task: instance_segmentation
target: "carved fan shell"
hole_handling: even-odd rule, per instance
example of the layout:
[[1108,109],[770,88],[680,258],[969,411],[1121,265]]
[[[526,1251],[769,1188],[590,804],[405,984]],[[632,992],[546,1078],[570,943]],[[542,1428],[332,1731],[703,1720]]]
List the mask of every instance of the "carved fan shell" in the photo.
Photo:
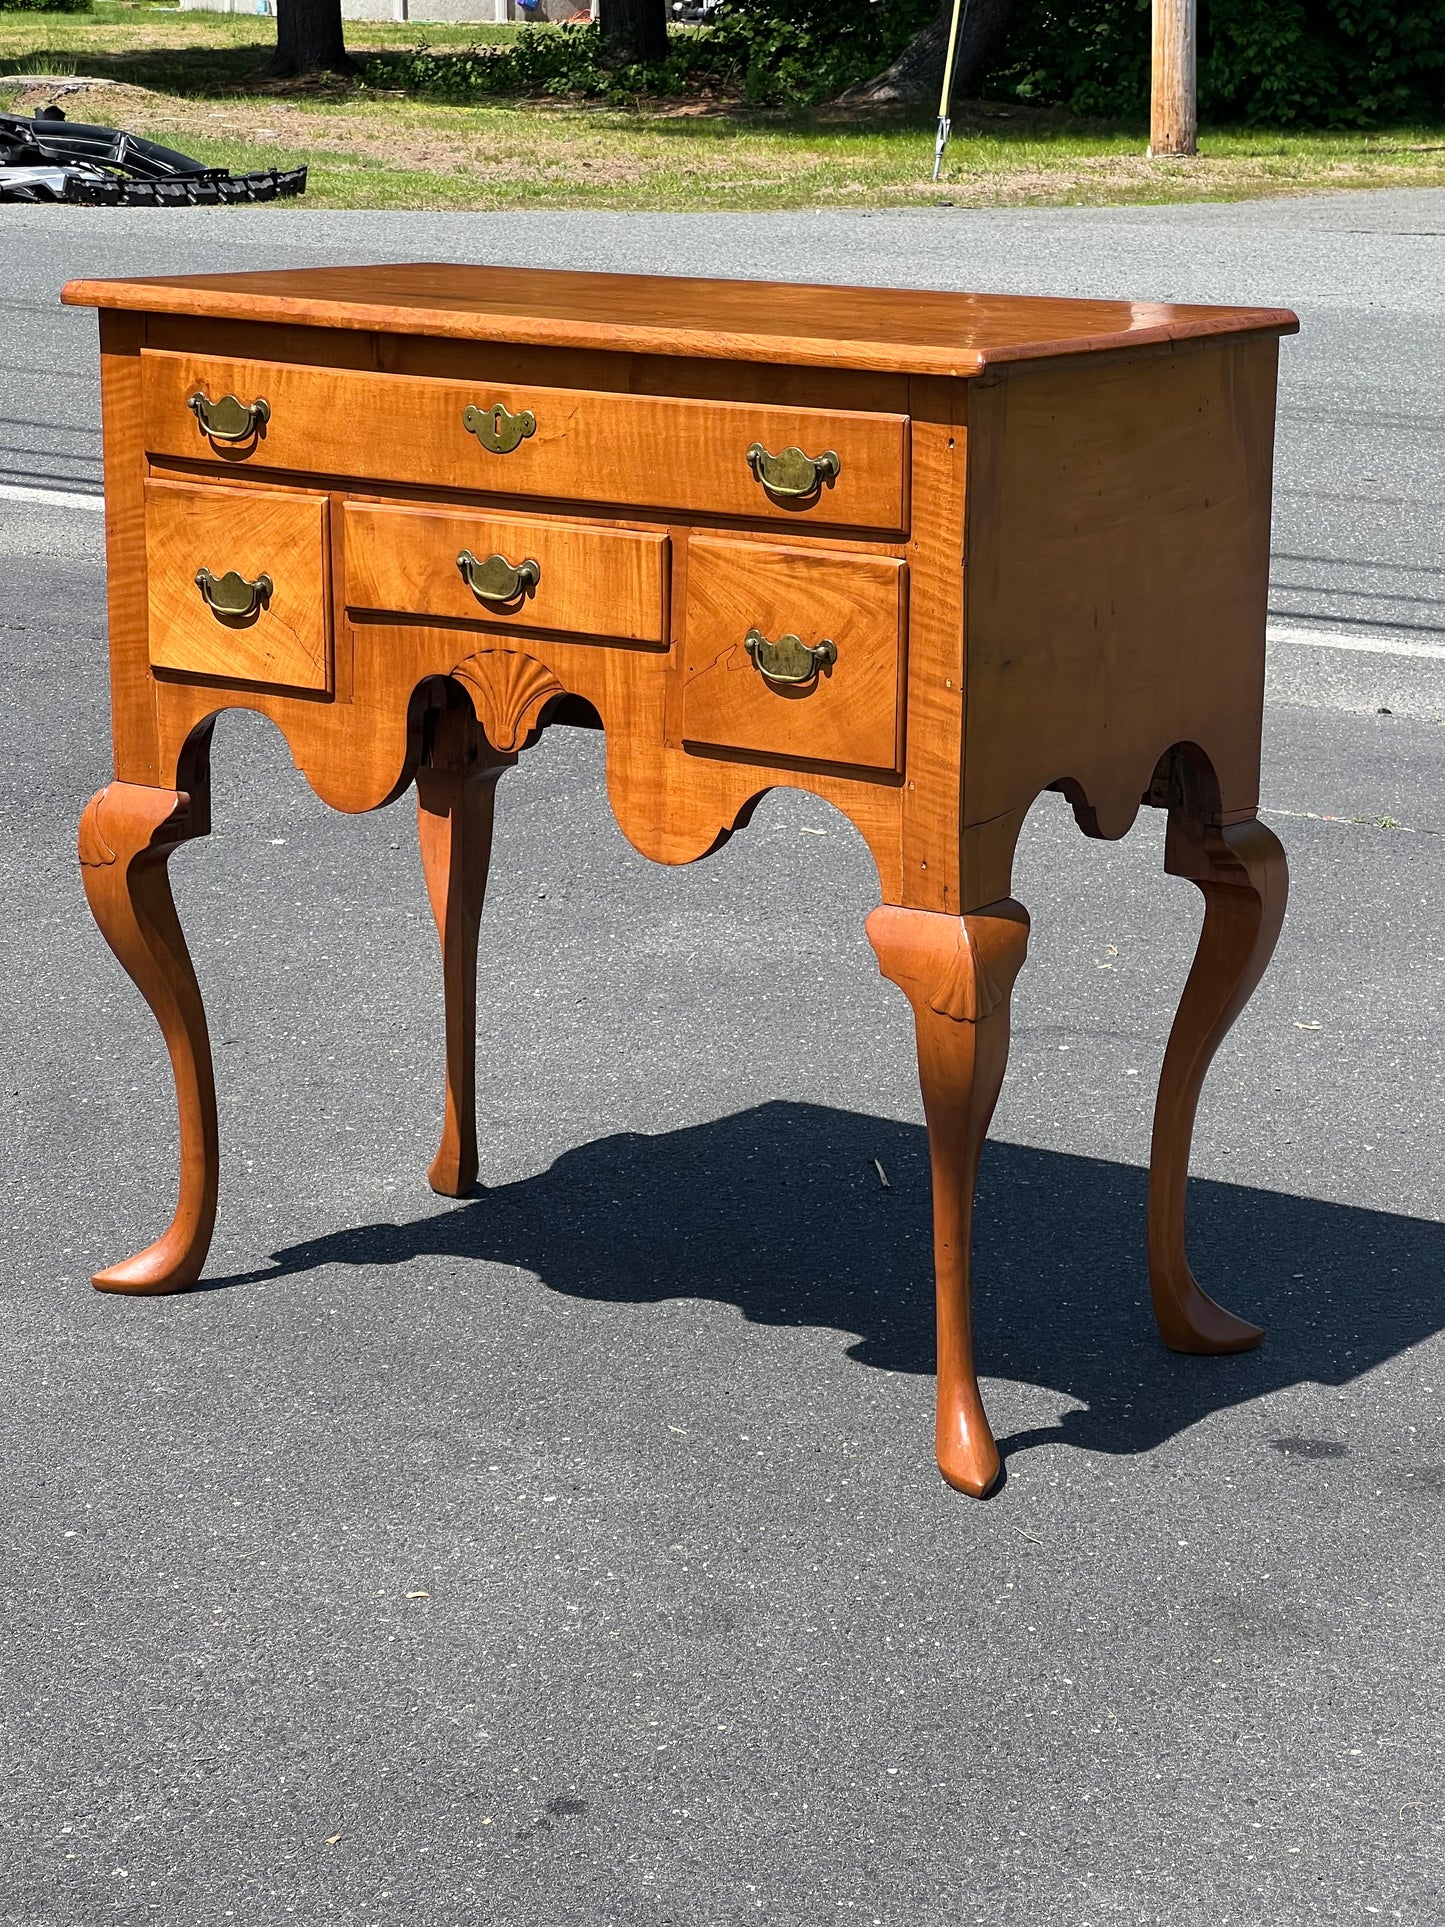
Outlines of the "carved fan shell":
[[987,1016],[1002,1000],[1003,994],[989,972],[969,934],[965,923],[960,919],[957,926],[957,942],[947,971],[928,1000],[930,1008],[939,1014],[961,1022],[976,1022]]
[[467,689],[479,722],[492,748],[502,752],[515,752],[535,727],[543,706],[564,689],[546,665],[522,651],[497,648],[478,651],[451,672]]
[[117,855],[101,825],[101,816],[109,797],[109,785],[92,799],[85,809],[80,820],[78,838],[78,852],[80,864],[84,867],[100,868],[116,863]]
[[121,847],[130,850],[133,856],[144,850],[165,850],[197,832],[191,825],[191,799],[188,793],[117,782],[106,786],[87,805],[79,822],[78,855],[82,868],[101,869],[116,864]]
[[866,929],[884,975],[904,989],[920,1021],[928,1011],[960,1024],[976,1024],[1006,1003],[1014,980],[1022,963],[1029,921],[1022,907],[1009,898],[964,917],[880,904],[868,917]]

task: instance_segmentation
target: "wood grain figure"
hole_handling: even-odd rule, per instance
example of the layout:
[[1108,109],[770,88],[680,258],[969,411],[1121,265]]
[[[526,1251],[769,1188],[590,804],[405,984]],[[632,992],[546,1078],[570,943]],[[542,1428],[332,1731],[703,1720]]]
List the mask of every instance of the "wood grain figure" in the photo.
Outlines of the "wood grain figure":
[[[907,565],[893,559],[699,537],[689,543],[681,727],[684,742],[800,761],[895,770],[899,762],[901,673],[906,637]],[[776,649],[782,637],[792,635],[807,649],[832,651],[812,676],[791,684],[770,679],[747,649],[750,634]]]
[[[616,394],[492,380],[460,382],[425,376],[338,369],[322,389],[307,369],[145,352],[141,361],[148,445],[157,454],[235,469],[313,473],[496,495],[629,503],[759,520],[900,530],[906,496],[907,421],[903,418]],[[270,416],[254,435],[235,445],[208,439],[182,402],[194,393],[266,401]],[[839,471],[799,498],[771,491],[747,453],[757,443],[774,456],[795,445],[810,455],[838,454]],[[464,423],[469,409],[498,410],[532,425],[504,450],[490,448]]]
[[[663,647],[667,641],[668,535],[616,530],[532,519],[348,503],[344,516],[348,604],[353,618],[388,614],[474,623],[512,634],[549,630]],[[516,572],[533,569],[512,588],[504,579],[490,597],[470,583],[459,559],[467,553],[480,562],[497,555]]]
[[[330,679],[330,631],[326,558],[327,501],[326,496],[250,491],[153,481],[146,484],[147,565],[150,588],[150,658],[153,668],[197,676],[307,690],[326,690]],[[201,582],[203,575],[214,585],[233,575],[246,587],[264,582],[264,596],[252,591],[252,608],[240,614],[218,613]]]
[[444,1124],[430,1182],[455,1196],[475,1183],[476,954],[498,775],[549,726],[603,728],[609,801],[624,835],[654,861],[689,863],[725,844],[774,785],[802,787],[847,815],[876,863],[881,904],[868,926],[882,968],[911,1000],[933,1169],[939,1349],[938,1462],[958,1489],[981,1495],[999,1473],[972,1362],[969,1251],[974,1175],[1007,1060],[1009,995],[1028,936],[1012,887],[1014,844],[1039,793],[1062,789],[1088,836],[1122,836],[1143,803],[1169,811],[1168,866],[1204,892],[1206,919],[1160,1080],[1150,1207],[1150,1267],[1161,1330],[1180,1349],[1230,1351],[1258,1336],[1203,1295],[1184,1258],[1184,1206],[1192,1123],[1208,1063],[1267,962],[1284,907],[1284,857],[1257,821],[1277,342],[1297,325],[1286,311],[594,275],[423,264],[72,283],[63,299],[100,308],[115,777],[82,820],[85,884],[101,928],[153,1007],[171,1051],[181,1117],[182,1185],[176,1221],[158,1244],[97,1277],[107,1289],[175,1290],[200,1274],[216,1204],[215,1125],[204,1017],[164,877],[168,849],[205,828],[205,751],[216,715],[243,706],[271,718],[318,797],[348,813],[389,805],[416,783],[422,869],[440,937],[446,1010]]

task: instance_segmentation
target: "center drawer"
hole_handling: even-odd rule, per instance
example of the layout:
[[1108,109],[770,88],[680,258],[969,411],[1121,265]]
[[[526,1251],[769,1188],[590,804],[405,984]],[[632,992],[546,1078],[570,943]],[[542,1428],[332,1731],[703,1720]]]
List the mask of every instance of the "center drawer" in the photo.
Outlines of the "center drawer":
[[346,607],[352,612],[497,623],[511,631],[548,630],[663,647],[668,640],[669,539],[666,534],[454,511],[350,502],[343,509]]
[[152,455],[254,468],[535,498],[902,532],[907,522],[908,419],[904,416],[548,388],[247,361],[146,349],[141,356],[145,446]]

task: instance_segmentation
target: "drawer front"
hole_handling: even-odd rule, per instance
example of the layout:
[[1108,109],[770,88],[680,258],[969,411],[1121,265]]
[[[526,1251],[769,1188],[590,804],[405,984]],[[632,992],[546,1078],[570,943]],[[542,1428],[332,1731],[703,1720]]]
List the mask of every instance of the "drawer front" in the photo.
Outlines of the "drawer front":
[[[901,768],[901,703],[906,635],[906,564],[895,559],[794,549],[700,537],[688,544],[683,735],[689,743],[794,760],[893,770]],[[789,683],[762,673],[768,665],[784,675],[818,667],[810,680]],[[814,654],[811,662],[781,640],[787,635]],[[763,639],[749,652],[750,632]],[[830,643],[835,659],[823,662]]]
[[[907,417],[514,386],[229,360],[148,350],[141,354],[146,447],[153,455],[490,493],[902,532],[907,525]],[[209,433],[190,403],[198,395],[209,407],[215,432]],[[822,465],[810,490],[808,469],[786,454],[790,449]]]
[[145,487],[150,649],[152,666],[184,673],[305,690],[330,688],[328,585],[328,502],[320,496],[151,480]]
[[351,611],[502,623],[512,631],[543,629],[666,647],[669,538],[662,534],[460,512],[348,503],[344,508],[346,605]]

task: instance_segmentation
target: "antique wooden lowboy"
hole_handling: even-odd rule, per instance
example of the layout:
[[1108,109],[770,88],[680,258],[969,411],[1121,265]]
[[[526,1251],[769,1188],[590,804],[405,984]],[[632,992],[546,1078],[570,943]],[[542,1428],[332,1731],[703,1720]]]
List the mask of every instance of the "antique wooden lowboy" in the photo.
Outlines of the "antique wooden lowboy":
[[603,727],[611,805],[631,842],[659,862],[689,862],[720,846],[774,784],[811,789],[852,819],[876,860],[882,902],[867,924],[881,967],[911,1001],[932,1155],[938,1319],[938,1462],[951,1484],[982,1495],[999,1468],[975,1379],[969,1328],[969,1224],[977,1160],[1005,1069],[1010,991],[1024,958],[1028,917],[1011,895],[1012,852],[1025,814],[1043,789],[1063,789],[1087,835],[1120,837],[1144,802],[1167,811],[1166,868],[1201,888],[1205,923],[1162,1067],[1151,1166],[1148,1268],[1164,1340],[1188,1352],[1234,1352],[1261,1337],[1197,1286],[1184,1255],[1184,1198],[1195,1103],[1210,1059],[1269,960],[1285,906],[1286,864],[1257,812],[1277,341],[1297,325],[1288,312],[416,265],[72,283],[64,299],[100,308],[115,778],[84,810],[79,857],[96,921],[160,1020],[176,1074],[181,1136],[180,1204],[160,1240],[95,1277],[102,1290],[162,1293],[196,1281],[208,1250],[219,1188],[215,1100],[204,1012],[165,874],[170,851],[208,828],[208,749],[217,713],[244,705],[274,718],[317,794],[342,811],[370,810],[417,786],[422,861],[441,938],[446,992],[445,1119],[431,1184],[461,1195],[477,1177],[473,1092],[476,950],[497,777],[549,723]]

